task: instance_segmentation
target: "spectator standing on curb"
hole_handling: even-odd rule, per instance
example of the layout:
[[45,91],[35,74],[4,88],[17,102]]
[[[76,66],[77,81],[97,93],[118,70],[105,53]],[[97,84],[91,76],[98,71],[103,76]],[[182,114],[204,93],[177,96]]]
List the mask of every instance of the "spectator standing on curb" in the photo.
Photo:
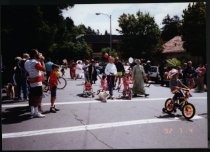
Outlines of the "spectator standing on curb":
[[83,68],[84,72],[85,83],[88,82],[89,82],[89,76],[88,72],[89,60],[85,60],[85,63],[82,68]]
[[204,66],[206,70],[206,72],[204,78],[204,86],[205,84],[204,90],[207,91],[207,64],[205,64]]
[[195,87],[195,83],[194,79],[196,76],[195,68],[192,66],[192,61],[188,61],[186,71],[185,70],[186,77],[186,81],[187,87],[189,87],[191,89]]
[[115,86],[116,88],[116,84],[118,80],[118,84],[116,89],[119,89],[120,87],[122,76],[124,75],[125,71],[124,67],[122,63],[119,59],[119,57],[116,57],[115,60],[115,64],[117,69],[117,73],[115,81]]
[[73,61],[71,61],[70,65],[69,69],[70,67],[70,78],[74,80],[76,80],[76,63]]
[[105,74],[107,75],[107,79],[109,94],[110,94],[109,99],[114,99],[113,94],[113,90],[115,81],[115,77],[117,73],[117,69],[115,64],[114,63],[115,59],[112,57],[110,57],[108,58],[109,62],[106,66],[105,69]]
[[200,64],[198,68],[196,68],[197,78],[197,86],[196,91],[199,92],[204,92],[204,79],[206,72],[206,70],[203,64]]
[[59,66],[54,64],[52,66],[52,70],[50,74],[49,80],[51,95],[51,103],[50,112],[55,113],[57,113],[55,112],[60,110],[56,108],[55,108],[56,92],[58,83],[59,71]]
[[46,81],[48,81],[48,79],[52,70],[53,61],[52,63],[50,57],[46,63],[45,62],[46,72]]
[[144,69],[142,65],[139,64],[141,64],[141,60],[140,59],[136,59],[136,64],[133,68],[132,73],[133,87],[133,91],[134,97],[137,97],[137,94],[145,95],[145,97],[149,96],[150,95],[145,93],[144,83],[144,79],[146,79],[146,75]]
[[43,92],[42,87],[43,75],[42,71],[43,73],[46,69],[45,70],[44,58],[40,52],[36,49],[32,49],[30,53],[31,60],[25,63],[25,68],[29,75],[28,78],[28,80],[30,84],[30,89],[31,107],[31,116],[34,117],[42,118],[46,116],[42,114],[41,114],[38,109],[38,106],[41,105],[42,98]]
[[17,92],[16,96],[18,100],[22,100],[21,95],[21,91],[22,89],[23,97],[23,101],[27,101],[28,93],[27,75],[27,70],[26,72],[24,65],[26,61],[30,58],[29,55],[30,54],[24,53],[21,59],[19,56],[16,60],[17,61],[16,64],[14,75],[14,79],[16,86],[16,94]]
[[91,84],[95,84],[95,82],[97,79],[97,73],[95,64],[95,60],[93,59],[92,58],[91,63],[88,68],[89,78],[89,80]]
[[15,57],[15,64],[13,78],[13,83],[15,87],[14,86],[15,90],[14,88],[15,92],[15,99],[20,100],[22,100],[21,95],[21,87],[22,77],[23,73],[21,68],[20,65],[20,61],[23,59],[20,57]]

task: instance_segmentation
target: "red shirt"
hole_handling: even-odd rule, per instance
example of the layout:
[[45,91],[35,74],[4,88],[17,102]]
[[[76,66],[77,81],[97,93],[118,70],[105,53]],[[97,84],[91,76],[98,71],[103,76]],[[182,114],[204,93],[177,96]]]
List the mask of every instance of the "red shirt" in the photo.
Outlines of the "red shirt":
[[52,71],[50,74],[49,80],[50,88],[51,90],[53,86],[57,86],[58,84],[58,77],[59,75],[57,71]]

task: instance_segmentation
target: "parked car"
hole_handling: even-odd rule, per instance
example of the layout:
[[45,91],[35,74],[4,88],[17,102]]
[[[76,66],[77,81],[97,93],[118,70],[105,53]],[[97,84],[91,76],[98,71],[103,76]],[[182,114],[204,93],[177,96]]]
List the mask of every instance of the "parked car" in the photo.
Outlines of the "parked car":
[[157,83],[160,81],[161,77],[160,76],[159,67],[157,66],[151,66],[148,72],[149,79],[156,82]]

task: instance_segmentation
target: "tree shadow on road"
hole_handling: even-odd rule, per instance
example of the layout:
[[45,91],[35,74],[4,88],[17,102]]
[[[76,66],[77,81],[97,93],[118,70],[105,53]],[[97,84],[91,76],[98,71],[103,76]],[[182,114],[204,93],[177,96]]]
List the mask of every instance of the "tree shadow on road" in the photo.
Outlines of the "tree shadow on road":
[[23,106],[25,107],[16,107],[4,109],[6,110],[2,112],[2,124],[8,124],[19,123],[23,121],[25,121],[31,119],[30,110],[28,106]]

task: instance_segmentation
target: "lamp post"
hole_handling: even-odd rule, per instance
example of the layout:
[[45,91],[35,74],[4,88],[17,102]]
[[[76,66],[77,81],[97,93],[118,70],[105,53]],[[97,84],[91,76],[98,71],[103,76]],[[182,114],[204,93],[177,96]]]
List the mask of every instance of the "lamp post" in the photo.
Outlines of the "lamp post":
[[104,13],[94,13],[97,15],[104,15],[109,17],[110,21],[110,50],[112,50],[112,33],[111,20],[111,15]]

